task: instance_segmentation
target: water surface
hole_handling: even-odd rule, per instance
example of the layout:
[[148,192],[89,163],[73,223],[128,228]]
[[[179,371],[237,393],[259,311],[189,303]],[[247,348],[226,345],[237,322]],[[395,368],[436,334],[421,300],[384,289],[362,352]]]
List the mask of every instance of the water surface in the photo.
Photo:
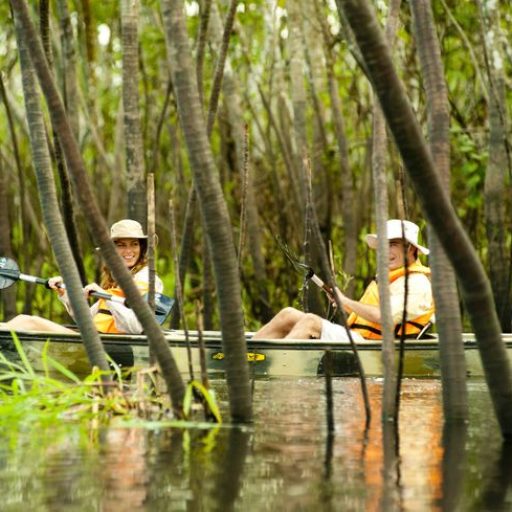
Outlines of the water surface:
[[[34,511],[154,511],[227,510],[254,511],[341,510],[346,511],[381,510],[510,510],[508,491],[512,473],[512,454],[502,445],[484,382],[470,381],[471,420],[467,431],[443,431],[440,381],[436,380],[404,380],[398,436],[382,430],[379,407],[382,385],[377,379],[369,381],[373,420],[366,431],[359,382],[354,378],[333,379],[335,435],[327,436],[324,385],[322,378],[296,379],[256,380],[254,388],[255,424],[245,428],[185,429],[130,427],[88,430],[82,426],[63,424],[36,430],[24,424],[2,429],[3,441],[0,450],[0,487],[3,511],[29,510]],[[226,419],[227,415],[226,391],[223,381],[216,381],[215,385]]]

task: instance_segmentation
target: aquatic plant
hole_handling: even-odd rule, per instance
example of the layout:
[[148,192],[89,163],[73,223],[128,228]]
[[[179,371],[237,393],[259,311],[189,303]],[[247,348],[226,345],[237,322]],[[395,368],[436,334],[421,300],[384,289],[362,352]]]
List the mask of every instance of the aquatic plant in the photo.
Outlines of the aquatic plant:
[[[93,428],[115,424],[119,426],[135,420],[139,423],[160,421],[171,422],[177,426],[189,426],[202,408],[206,421],[221,423],[220,413],[211,390],[194,381],[189,383],[186,394],[186,421],[174,418],[168,395],[159,383],[157,367],[152,367],[133,372],[122,370],[110,359],[111,371],[106,373],[95,367],[83,380],[48,354],[50,342],[46,342],[40,354],[43,372],[35,372],[18,337],[13,332],[13,338],[18,360],[9,359],[0,351],[0,414],[3,420],[0,430],[21,422],[36,427],[50,426],[62,421],[86,423]],[[105,383],[105,373],[110,377]]]

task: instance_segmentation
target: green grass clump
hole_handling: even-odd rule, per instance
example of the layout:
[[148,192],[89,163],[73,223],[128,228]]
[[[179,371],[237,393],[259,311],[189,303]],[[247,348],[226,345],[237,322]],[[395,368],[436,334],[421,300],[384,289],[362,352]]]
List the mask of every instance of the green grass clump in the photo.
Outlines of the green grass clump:
[[[17,336],[13,333],[14,344],[20,361],[12,361],[0,352],[0,416],[2,420],[0,431],[22,424],[27,427],[45,428],[63,422],[76,422],[94,428],[112,425],[121,426],[136,423],[142,426],[146,421],[149,426],[161,422],[185,426],[185,422],[181,423],[172,416],[172,409],[167,394],[158,392],[157,368],[148,368],[135,372],[134,376],[122,374],[120,368],[111,360],[112,372],[106,373],[94,368],[88,377],[81,379],[48,354],[49,341],[45,345],[41,353],[43,372],[39,373],[34,370]],[[210,409],[215,411],[214,420],[217,424],[221,421],[213,396],[196,383],[191,383],[187,395],[186,426],[191,426],[192,414],[191,398],[192,388],[195,394],[201,393],[203,400],[209,400]]]

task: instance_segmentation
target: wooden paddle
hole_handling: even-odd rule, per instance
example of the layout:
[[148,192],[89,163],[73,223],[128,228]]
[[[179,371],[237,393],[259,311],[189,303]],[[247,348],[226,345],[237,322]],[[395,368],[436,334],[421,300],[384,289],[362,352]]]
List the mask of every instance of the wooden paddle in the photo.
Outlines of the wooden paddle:
[[315,273],[312,267],[301,262],[299,260],[285,242],[277,236],[275,236],[278,245],[288,260],[297,272],[305,274],[305,280],[310,280],[325,292],[332,304],[335,305],[336,303],[333,290],[319,277]]
[[[18,281],[23,281],[43,285],[47,288],[50,288],[47,279],[21,273],[17,264],[13,259],[6,257],[0,257],[0,290],[11,286]],[[174,303],[174,299],[163,294],[159,293],[155,293],[155,314],[157,321],[161,324],[165,321],[172,308]],[[125,298],[104,292],[95,291],[91,291],[89,295],[122,304],[128,307]],[[66,288],[63,284],[61,288]]]

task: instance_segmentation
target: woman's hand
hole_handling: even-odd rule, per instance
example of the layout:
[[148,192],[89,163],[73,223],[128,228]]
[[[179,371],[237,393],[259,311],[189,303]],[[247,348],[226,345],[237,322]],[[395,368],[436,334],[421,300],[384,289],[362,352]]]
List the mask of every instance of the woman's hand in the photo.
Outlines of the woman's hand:
[[105,292],[105,290],[100,287],[97,283],[90,283],[84,287],[84,294],[86,298],[89,298],[90,294],[95,291],[98,292]]
[[49,279],[48,280],[48,287],[53,290],[57,292],[59,296],[62,296],[66,293],[62,277],[60,276],[55,276]]

